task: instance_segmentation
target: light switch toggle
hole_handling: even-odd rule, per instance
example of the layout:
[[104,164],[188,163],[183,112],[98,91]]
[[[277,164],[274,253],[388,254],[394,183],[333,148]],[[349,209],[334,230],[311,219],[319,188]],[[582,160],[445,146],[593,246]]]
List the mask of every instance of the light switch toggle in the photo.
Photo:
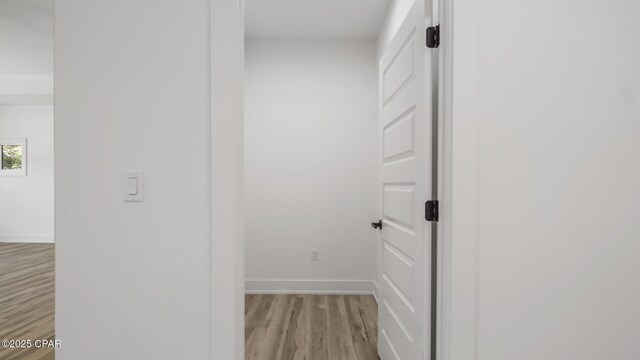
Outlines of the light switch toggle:
[[138,178],[136,177],[128,177],[127,190],[128,195],[137,195],[138,193]]
[[144,171],[133,171],[129,170],[124,172],[124,202],[140,202],[144,201]]

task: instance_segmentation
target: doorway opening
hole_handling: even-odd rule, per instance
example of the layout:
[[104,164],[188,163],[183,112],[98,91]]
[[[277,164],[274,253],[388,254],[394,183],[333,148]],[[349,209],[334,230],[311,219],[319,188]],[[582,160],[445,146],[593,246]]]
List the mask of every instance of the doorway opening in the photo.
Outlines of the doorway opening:
[[245,359],[341,358],[346,359],[417,359],[430,352],[431,252],[431,224],[424,221],[424,202],[432,198],[432,138],[434,65],[426,49],[424,27],[432,11],[421,1],[384,1],[324,2],[273,0],[265,1],[245,1],[244,130],[245,294]]
[[7,0],[0,2],[0,99],[0,218],[0,339],[4,340],[0,348],[0,359],[53,359],[56,341],[54,337],[55,283],[54,266],[54,122],[53,99],[53,24],[54,0],[32,1]]

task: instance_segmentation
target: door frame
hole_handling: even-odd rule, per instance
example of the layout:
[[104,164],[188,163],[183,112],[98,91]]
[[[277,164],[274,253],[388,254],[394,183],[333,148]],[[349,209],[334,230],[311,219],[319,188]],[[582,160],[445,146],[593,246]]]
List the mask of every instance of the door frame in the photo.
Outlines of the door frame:
[[438,261],[437,272],[437,291],[436,360],[450,359],[449,343],[448,336],[450,332],[450,303],[449,299],[450,293],[450,269],[451,265],[450,258],[446,256],[449,252],[451,229],[451,139],[451,107],[452,53],[451,48],[452,42],[451,27],[451,0],[440,0],[438,5],[438,21],[440,22],[441,34],[439,54],[438,103],[438,130],[437,197],[439,201],[439,207],[440,216],[437,234],[437,257]]
[[225,359],[244,360],[244,269],[245,265],[244,242],[243,199],[243,88],[244,58],[244,0],[210,0],[209,28],[210,32],[210,70],[211,162],[211,311],[211,348],[210,359]]
[[438,235],[439,251],[437,360],[466,360],[477,359],[477,288],[478,280],[476,251],[477,247],[478,222],[476,210],[477,196],[477,158],[475,152],[477,140],[478,87],[479,77],[477,62],[479,51],[477,36],[479,5],[473,0],[440,0],[439,12],[441,28],[439,90],[438,197],[440,201],[440,221]]
[[[243,175],[243,96],[244,64],[244,0],[210,0],[210,97],[211,135],[211,313],[211,359],[218,358],[244,360],[244,278],[245,256],[244,252]],[[437,8],[441,31],[438,78],[438,194],[441,215],[437,234],[439,264],[437,355],[437,360],[465,360],[475,358],[475,259],[475,214],[471,211],[462,212],[466,207],[473,210],[474,206],[455,207],[452,190],[463,178],[468,186],[475,184],[475,160],[469,153],[452,155],[454,141],[475,140],[473,122],[453,124],[453,34],[453,0],[437,0]],[[461,165],[460,159],[472,160],[470,168],[465,167],[464,176],[454,179],[454,162]],[[465,254],[465,259],[457,255],[456,260],[464,259],[472,261],[462,266],[451,262],[452,252]],[[471,0],[460,0],[455,8],[476,9]],[[453,232],[452,219],[456,216],[456,238],[466,239],[452,244]],[[459,328],[451,325],[472,319],[470,325]],[[466,16],[466,20],[472,20],[473,16]],[[466,28],[475,26],[472,21]],[[469,71],[478,71],[474,67]]]

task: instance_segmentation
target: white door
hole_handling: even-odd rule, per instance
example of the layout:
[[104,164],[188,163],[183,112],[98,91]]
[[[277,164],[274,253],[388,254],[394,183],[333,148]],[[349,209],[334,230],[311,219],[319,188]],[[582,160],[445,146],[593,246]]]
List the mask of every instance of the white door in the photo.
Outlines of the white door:
[[381,152],[380,156],[382,204],[382,224],[380,244],[379,351],[382,360],[419,360],[427,350],[428,310],[426,303],[428,274],[426,270],[430,240],[430,224],[424,220],[424,204],[431,196],[431,92],[425,85],[425,51],[424,2],[417,0],[414,4],[381,59],[379,63]]

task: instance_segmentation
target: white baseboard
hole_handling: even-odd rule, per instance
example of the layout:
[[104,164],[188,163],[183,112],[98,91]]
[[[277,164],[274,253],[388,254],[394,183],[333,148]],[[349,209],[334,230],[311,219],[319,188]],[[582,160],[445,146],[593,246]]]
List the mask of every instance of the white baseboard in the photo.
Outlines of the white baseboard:
[[374,281],[374,288],[375,286],[373,293],[374,298],[376,302],[377,303],[379,304],[378,298],[379,294],[379,288],[378,283]]
[[375,281],[369,280],[308,280],[286,279],[271,280],[263,279],[245,279],[245,292],[248,294],[324,294],[347,295],[372,295],[377,298],[377,285]]
[[0,243],[54,243],[54,235],[34,235],[4,234],[0,234]]
[[4,94],[0,94],[0,105],[53,105],[53,95],[41,94],[28,95],[24,94],[15,95],[11,94],[10,95]]

